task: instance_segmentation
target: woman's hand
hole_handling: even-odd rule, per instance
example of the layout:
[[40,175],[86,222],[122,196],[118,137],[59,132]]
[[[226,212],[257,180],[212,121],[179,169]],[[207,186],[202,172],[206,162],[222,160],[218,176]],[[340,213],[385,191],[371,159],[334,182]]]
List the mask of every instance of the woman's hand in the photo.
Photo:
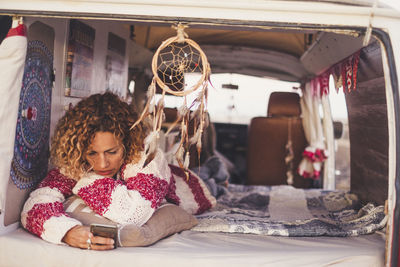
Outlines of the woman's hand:
[[[62,241],[73,247],[76,247],[84,249],[101,250],[109,250],[114,248],[114,240],[110,238],[101,237],[99,236],[95,236],[90,232],[89,227],[85,226],[75,226],[68,231],[63,238]],[[88,242],[89,239],[92,242]]]

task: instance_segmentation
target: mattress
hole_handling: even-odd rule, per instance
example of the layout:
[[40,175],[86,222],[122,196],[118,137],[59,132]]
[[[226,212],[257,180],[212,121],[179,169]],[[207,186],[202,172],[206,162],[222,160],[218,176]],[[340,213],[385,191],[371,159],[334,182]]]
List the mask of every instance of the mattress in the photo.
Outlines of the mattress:
[[188,266],[192,267],[217,266],[328,266],[384,266],[385,236],[380,230],[372,234],[352,237],[291,237],[256,235],[252,234],[185,231],[166,238],[149,247],[121,247],[111,251],[96,251],[73,248],[65,245],[56,245],[48,243],[20,228],[0,237],[0,265],[9,267],[16,266],[56,266],[61,267],[82,266],[86,267],[95,266],[115,267],[120,266]]

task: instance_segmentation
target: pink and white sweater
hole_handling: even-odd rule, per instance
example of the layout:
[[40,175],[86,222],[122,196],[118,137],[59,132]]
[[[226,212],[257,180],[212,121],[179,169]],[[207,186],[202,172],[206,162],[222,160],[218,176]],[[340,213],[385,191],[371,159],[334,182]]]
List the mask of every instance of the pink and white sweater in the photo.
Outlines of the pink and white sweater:
[[51,170],[47,176],[31,194],[24,206],[21,216],[21,221],[24,228],[51,243],[61,244],[64,236],[68,230],[77,225],[82,225],[79,221],[68,216],[63,207],[64,200],[73,194],[80,196],[90,208],[100,215],[120,224],[134,224],[140,226],[147,221],[166,198],[171,199],[176,198],[174,185],[171,178],[171,171],[164,157],[163,152],[157,151],[155,158],[143,168],[144,156],[139,162],[127,164],[121,168],[118,179],[98,175],[94,173],[88,173],[77,181],[64,175],[57,169]]

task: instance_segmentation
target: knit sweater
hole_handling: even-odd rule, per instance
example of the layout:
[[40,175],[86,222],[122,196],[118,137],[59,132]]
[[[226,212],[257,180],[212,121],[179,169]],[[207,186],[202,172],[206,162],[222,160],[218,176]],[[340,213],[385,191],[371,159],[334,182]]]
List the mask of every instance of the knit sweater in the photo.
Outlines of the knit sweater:
[[126,164],[122,166],[117,179],[98,175],[93,172],[84,175],[77,181],[64,175],[61,170],[55,169],[51,170],[46,177],[30,195],[23,208],[21,215],[22,226],[32,233],[51,243],[61,244],[64,236],[68,230],[77,225],[82,225],[79,221],[68,216],[65,211],[63,205],[64,200],[73,194],[80,196],[90,208],[100,215],[120,224],[133,224],[140,226],[146,222],[165,199],[176,199],[175,190],[170,190],[175,188],[171,178],[171,171],[161,151],[158,151],[153,160],[144,167],[144,156],[139,162]]

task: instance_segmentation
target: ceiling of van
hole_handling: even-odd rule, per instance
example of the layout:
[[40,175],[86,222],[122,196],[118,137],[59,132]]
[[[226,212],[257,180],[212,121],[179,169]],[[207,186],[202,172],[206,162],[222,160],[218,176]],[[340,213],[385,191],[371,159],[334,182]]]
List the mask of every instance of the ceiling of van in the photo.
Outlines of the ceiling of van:
[[[271,77],[288,81],[298,81],[308,74],[300,62],[300,58],[310,45],[315,38],[314,32],[307,32],[289,31],[285,32],[271,31],[264,29],[237,30],[227,29],[201,28],[194,26],[186,29],[185,31],[191,39],[198,43],[207,56],[213,73],[236,73],[264,77]],[[134,41],[154,53],[163,41],[176,35],[176,31],[170,26],[157,26],[151,25],[139,24],[134,26]]]
[[[190,38],[197,42],[200,45],[226,45],[240,47],[248,47],[279,51],[296,56],[301,56],[305,50],[306,46],[306,41],[307,35],[300,33],[268,32],[259,30],[247,31],[212,29],[202,29],[189,27],[184,31],[188,33]],[[134,30],[136,42],[153,51],[157,49],[163,40],[176,35],[176,31],[171,27],[137,25]]]

